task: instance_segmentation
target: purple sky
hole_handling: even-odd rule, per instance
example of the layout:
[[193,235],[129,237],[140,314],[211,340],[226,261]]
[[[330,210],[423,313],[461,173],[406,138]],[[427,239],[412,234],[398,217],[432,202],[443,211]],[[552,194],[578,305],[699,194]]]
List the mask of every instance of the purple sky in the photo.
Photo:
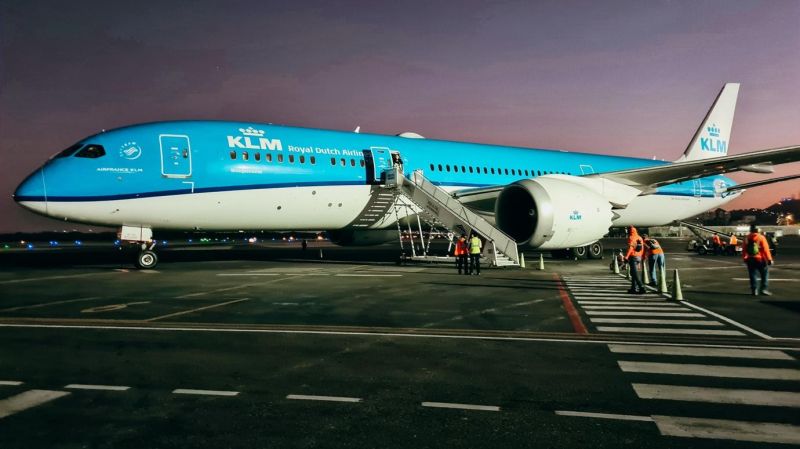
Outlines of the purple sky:
[[[742,82],[730,147],[731,154],[800,143],[800,2],[795,0],[739,1],[467,1],[372,2],[356,1],[161,1],[143,2],[4,0],[0,10],[0,231],[62,229],[66,226],[25,212],[10,199],[16,185],[53,153],[92,133],[132,123],[176,119],[245,120],[348,130],[360,125],[364,131],[392,134],[409,129],[434,138],[672,159],[679,157],[723,82]],[[730,207],[761,207],[800,192],[800,180],[752,190]],[[798,173],[799,163],[776,169],[776,175]],[[734,175],[739,182],[759,179],[765,175]]]

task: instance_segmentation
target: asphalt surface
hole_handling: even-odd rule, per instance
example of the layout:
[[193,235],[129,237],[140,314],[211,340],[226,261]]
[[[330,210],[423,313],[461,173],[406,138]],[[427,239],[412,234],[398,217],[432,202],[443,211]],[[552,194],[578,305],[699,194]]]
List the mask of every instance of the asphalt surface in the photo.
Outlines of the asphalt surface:
[[[538,255],[527,253],[528,269],[484,270],[481,276],[460,276],[450,266],[398,266],[396,247],[338,248],[316,241],[304,252],[295,244],[166,248],[155,271],[136,271],[123,253],[107,246],[0,251],[0,447],[137,447],[564,447],[740,448],[800,446],[800,329],[798,300],[800,241],[785,238],[771,273],[773,297],[751,297],[740,259],[697,255],[684,251],[685,241],[665,241],[668,270],[679,269],[684,303],[651,293],[639,298],[625,294],[625,280],[609,271],[609,261],[545,261],[545,271],[537,271]],[[608,240],[607,248],[621,247],[621,240]]]

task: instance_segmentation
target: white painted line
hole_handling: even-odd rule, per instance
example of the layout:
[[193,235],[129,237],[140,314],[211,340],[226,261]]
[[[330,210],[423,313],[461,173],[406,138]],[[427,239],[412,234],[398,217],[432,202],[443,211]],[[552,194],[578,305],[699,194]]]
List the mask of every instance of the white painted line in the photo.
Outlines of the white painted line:
[[767,368],[695,364],[659,363],[650,362],[617,361],[623,372],[631,372],[680,375],[713,377],[734,378],[778,380],[790,380],[795,381],[800,380],[800,370],[777,368]]
[[453,403],[431,402],[421,402],[423,407],[441,408],[454,409],[475,410],[482,411],[493,411],[497,412],[501,410],[499,406],[476,405],[468,404]]
[[648,305],[636,306],[584,306],[583,308],[587,310],[617,310],[624,311],[628,310],[635,311],[633,310],[658,312],[665,311],[688,311],[689,309],[682,307],[670,304],[662,306],[652,306]]
[[711,311],[702,307],[696,305],[687,301],[682,301],[681,303],[694,309],[705,313],[739,328],[765,339],[770,340],[775,339],[768,335],[758,331],[743,324],[726,317],[720,314]]
[[[503,336],[459,334],[409,333],[374,331],[333,330],[287,329],[277,329],[250,327],[239,327],[235,328],[221,327],[200,327],[162,326],[98,324],[32,324],[4,323],[0,322],[0,328],[55,329],[90,330],[103,330],[129,332],[133,331],[156,332],[232,333],[304,335],[352,336],[378,338],[444,339],[463,340],[492,341],[544,342],[570,344],[587,344],[592,345],[605,344],[649,344],[671,346],[683,346],[687,344],[669,343],[657,343],[642,341],[621,340],[605,336],[607,338],[585,339],[579,339],[539,336],[535,337],[523,336]],[[697,347],[715,347],[749,349],[761,349],[760,347],[744,345],[706,344]],[[797,351],[798,347],[790,346],[782,346],[771,349],[787,351]]]
[[343,402],[355,403],[363,401],[361,398],[347,397],[328,396],[310,395],[304,395],[290,394],[285,398],[293,400],[305,400],[320,401]]
[[7,386],[16,386],[24,384],[22,383],[24,382],[18,381],[12,381],[4,380],[0,380],[0,385]]
[[176,389],[171,392],[174,394],[199,395],[222,396],[236,396],[240,393],[236,391],[227,391],[209,390],[187,389]]
[[703,357],[738,358],[749,359],[782,360],[795,360],[791,356],[781,351],[765,349],[744,349],[722,348],[692,347],[643,345],[610,344],[608,347],[612,353],[635,354],[672,355]]
[[581,417],[605,419],[648,422],[653,422],[653,418],[649,416],[630,415],[602,413],[586,412],[572,411],[556,410],[554,414],[562,416]]
[[632,386],[639,397],[643,399],[671,400],[682,401],[716,403],[744,405],[786,407],[800,407],[800,392],[761,390],[716,388],[645,384],[634,383]]
[[218,273],[217,276],[279,276],[279,274],[277,273]]
[[579,304],[588,306],[603,305],[617,305],[630,306],[661,307],[675,307],[675,305],[670,303],[662,302],[655,302],[655,301],[644,303],[638,303],[630,301],[614,301],[576,300]]
[[699,438],[721,439],[767,443],[800,444],[800,427],[794,425],[770,423],[682,417],[661,416],[653,415],[653,419],[662,435],[669,436]]
[[746,334],[736,330],[702,329],[668,328],[631,327],[598,326],[597,330],[601,332],[632,333],[659,334],[703,335],[732,336],[746,336]]
[[148,322],[155,321],[187,314],[210,309],[220,307],[245,301],[248,301],[252,298],[244,298],[225,302],[197,308],[174,313],[164,315],[144,320]]
[[[775,278],[769,277],[769,282],[777,281],[780,282],[800,282],[800,279],[794,278]],[[738,281],[749,281],[749,278],[732,278],[733,280]]]
[[591,321],[595,323],[614,324],[646,324],[669,325],[680,325],[703,326],[724,326],[724,324],[718,321],[696,320],[682,320],[660,319],[622,318],[590,318]]
[[34,407],[70,394],[70,392],[45,390],[29,390],[8,398],[0,400],[0,418],[6,417],[27,409]]
[[706,316],[702,314],[691,312],[678,312],[672,313],[668,312],[664,313],[644,312],[627,312],[605,311],[585,311],[586,314],[590,316],[635,316],[658,317],[672,317],[679,318],[677,317],[690,318],[688,317],[706,318]]
[[335,274],[336,277],[401,277],[404,275],[400,274],[351,274],[341,273],[339,274]]
[[66,304],[70,303],[86,301],[100,299],[100,297],[87,297],[85,298],[81,298],[69,300],[63,300],[51,302],[34,304],[32,305],[19,306],[0,310],[0,312],[8,312],[29,309],[39,308],[54,305]]
[[119,391],[125,391],[130,389],[130,387],[126,386],[101,385],[79,384],[70,384],[63,387],[66,389],[96,390]]
[[653,297],[643,297],[629,298],[614,296],[595,296],[577,295],[573,295],[574,299],[585,301],[614,301],[623,302],[634,305],[645,305],[651,303],[666,303],[667,300],[663,298]]

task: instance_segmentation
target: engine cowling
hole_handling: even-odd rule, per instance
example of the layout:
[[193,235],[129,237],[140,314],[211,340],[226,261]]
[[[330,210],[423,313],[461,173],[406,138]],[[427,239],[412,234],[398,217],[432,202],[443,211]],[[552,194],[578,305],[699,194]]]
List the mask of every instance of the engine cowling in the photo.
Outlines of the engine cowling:
[[601,195],[587,186],[570,180],[568,176],[560,176],[521,180],[507,186],[499,195],[496,202],[495,215],[497,226],[519,243],[542,249],[558,249],[584,246],[602,238],[607,232],[612,223],[611,204]]

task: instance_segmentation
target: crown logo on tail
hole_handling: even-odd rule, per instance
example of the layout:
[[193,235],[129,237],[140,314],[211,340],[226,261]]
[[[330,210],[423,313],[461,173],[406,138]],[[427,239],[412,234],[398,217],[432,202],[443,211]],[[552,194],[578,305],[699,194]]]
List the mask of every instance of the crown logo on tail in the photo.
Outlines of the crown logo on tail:
[[719,137],[720,133],[720,128],[715,125],[717,124],[711,124],[713,125],[707,127],[708,134],[712,137]]

